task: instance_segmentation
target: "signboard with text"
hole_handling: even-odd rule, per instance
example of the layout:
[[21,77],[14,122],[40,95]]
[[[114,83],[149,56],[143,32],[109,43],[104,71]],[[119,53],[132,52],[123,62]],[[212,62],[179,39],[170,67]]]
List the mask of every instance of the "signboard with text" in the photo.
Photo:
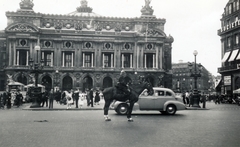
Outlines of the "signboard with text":
[[224,85],[231,85],[231,76],[224,76]]

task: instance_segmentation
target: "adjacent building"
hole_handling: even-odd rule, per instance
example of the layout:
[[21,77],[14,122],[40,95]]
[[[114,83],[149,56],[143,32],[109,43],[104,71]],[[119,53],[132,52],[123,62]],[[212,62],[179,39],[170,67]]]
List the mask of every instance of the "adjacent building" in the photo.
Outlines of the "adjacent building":
[[172,36],[167,36],[164,32],[165,19],[157,18],[153,13],[154,11],[150,5],[150,1],[146,1],[145,5],[141,9],[141,16],[136,18],[119,18],[107,17],[94,13],[92,8],[88,6],[87,0],[81,0],[80,5],[74,12],[67,14],[59,14],[59,15],[36,13],[33,9],[34,6],[33,1],[25,0],[21,0],[19,9],[15,12],[6,12],[7,22],[6,29],[0,32],[0,82],[1,80],[0,90],[4,90],[8,82],[7,77],[11,77],[15,81],[20,82],[26,85],[32,82],[34,77],[31,73],[29,66],[29,60],[36,62],[43,61],[44,66],[38,80],[40,84],[45,85],[47,89],[54,88],[65,90],[78,88],[83,91],[87,88],[92,88],[99,89],[109,87],[116,84],[121,70],[125,70],[129,79],[133,82],[137,82],[139,78],[146,78],[151,82],[153,86],[162,86],[172,88],[172,44],[174,40]]
[[[176,92],[180,92],[193,91],[194,89],[194,78],[190,76],[192,72],[196,72],[192,69],[191,68],[190,64],[194,66],[194,63],[186,62],[181,62],[181,61],[178,63],[173,63],[172,66],[173,76],[172,89]],[[201,78],[200,76],[197,80],[197,89],[202,93],[208,94],[209,93],[213,92],[213,88],[214,88],[213,84],[214,84],[213,80],[212,75],[205,67],[200,64],[196,64],[196,71],[201,74]],[[193,68],[195,67],[191,67]]]
[[236,89],[240,88],[240,55],[239,50],[240,46],[239,41],[240,35],[239,37],[240,25],[240,1],[238,0],[229,0],[224,9],[224,13],[222,14],[221,23],[221,27],[218,31],[218,35],[221,37],[221,41],[222,65],[218,70],[218,71],[221,75],[222,79],[221,84],[221,93],[223,94],[227,94],[232,95],[232,91]]

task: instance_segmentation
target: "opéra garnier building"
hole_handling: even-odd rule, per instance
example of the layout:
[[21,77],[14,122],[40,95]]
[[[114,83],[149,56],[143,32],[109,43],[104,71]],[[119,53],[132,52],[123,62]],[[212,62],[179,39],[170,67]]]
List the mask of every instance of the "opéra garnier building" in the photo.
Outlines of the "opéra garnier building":
[[[88,88],[100,89],[116,85],[121,70],[125,70],[129,79],[133,82],[137,82],[139,78],[147,78],[155,86],[162,86],[171,88],[172,83],[171,60],[173,37],[167,36],[164,32],[165,19],[156,18],[153,14],[154,11],[150,5],[150,0],[145,0],[145,5],[141,9],[141,16],[136,18],[115,18],[102,16],[92,12],[92,8],[88,6],[87,0],[81,0],[80,5],[74,12],[64,15],[56,15],[37,13],[33,11],[34,4],[32,0],[21,0],[20,7],[16,12],[6,12],[8,22],[5,30],[1,32],[0,46],[1,52],[1,83],[4,82],[1,86],[2,91],[6,87],[7,81],[7,75],[12,77],[14,81],[20,82],[24,84],[29,84],[33,77],[30,72],[29,63],[30,60],[37,61],[43,60],[44,66],[39,76],[39,83],[45,85],[48,89],[57,87],[62,90],[78,88],[83,91]],[[35,46],[40,46],[40,50],[36,50]]]

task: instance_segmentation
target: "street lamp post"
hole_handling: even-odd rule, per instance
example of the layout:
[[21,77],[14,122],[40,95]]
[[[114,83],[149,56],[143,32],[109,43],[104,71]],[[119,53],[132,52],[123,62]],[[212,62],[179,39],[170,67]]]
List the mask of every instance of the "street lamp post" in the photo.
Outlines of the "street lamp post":
[[197,69],[196,57],[198,53],[195,49],[193,53],[194,57],[194,61],[195,59],[194,64],[194,70],[192,73],[192,64],[190,63],[189,65],[191,74],[190,76],[194,78],[194,91],[192,99],[192,107],[196,107],[200,108],[199,103],[200,99],[200,95],[197,88],[197,78],[200,77],[201,77],[200,71],[201,65],[202,64],[197,65],[200,67]]
[[38,58],[38,53],[40,50],[40,46],[35,46],[35,50],[37,51],[37,58],[35,62],[34,61],[32,58],[29,60],[29,64],[31,72],[32,73],[34,73],[35,81],[35,87],[32,88],[30,92],[31,93],[30,95],[33,101],[31,106],[29,107],[31,108],[35,108],[40,107],[41,93],[41,89],[42,88],[38,87],[38,80],[39,72],[40,74],[42,70],[44,65],[44,61],[42,59],[39,63]]

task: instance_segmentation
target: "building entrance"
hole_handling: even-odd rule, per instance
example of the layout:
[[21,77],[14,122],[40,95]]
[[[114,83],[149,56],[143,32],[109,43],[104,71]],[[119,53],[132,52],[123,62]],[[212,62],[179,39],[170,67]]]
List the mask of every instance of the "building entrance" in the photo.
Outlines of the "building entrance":
[[93,88],[93,81],[91,77],[87,76],[83,79],[83,91],[86,91],[86,89],[91,90],[89,89]]
[[65,90],[69,90],[73,89],[73,82],[71,77],[69,76],[67,76],[63,78],[62,86],[62,90],[65,91]]
[[114,86],[113,85],[112,79],[109,77],[105,77],[103,80],[103,89],[110,87]]
[[47,75],[48,76],[44,76],[42,79],[42,80],[41,84],[44,85],[46,90],[49,91],[51,90],[52,86],[52,81],[51,77]]
[[20,74],[17,78],[17,82],[19,82],[25,85],[27,85],[27,80],[26,76],[25,76],[22,74]]

